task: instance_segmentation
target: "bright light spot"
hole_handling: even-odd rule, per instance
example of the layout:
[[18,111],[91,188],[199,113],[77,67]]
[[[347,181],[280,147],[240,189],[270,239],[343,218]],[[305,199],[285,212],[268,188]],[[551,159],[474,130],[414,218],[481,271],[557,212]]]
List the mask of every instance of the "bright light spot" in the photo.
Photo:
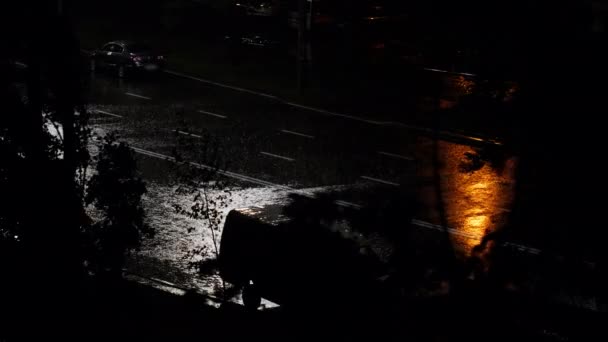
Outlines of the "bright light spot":
[[453,237],[454,243],[467,254],[471,252],[474,247],[481,243],[484,235],[501,228],[504,221],[497,218],[504,212],[502,208],[509,208],[512,202],[513,190],[513,175],[515,164],[507,162],[505,168],[502,172],[495,171],[488,163],[484,163],[480,169],[473,172],[463,172],[459,170],[466,154],[471,152],[469,147],[461,145],[447,143],[442,146],[442,158],[446,164],[443,172],[450,176],[443,180],[444,191],[451,194],[456,200],[450,201],[446,207],[449,225],[457,228],[461,235]]
[[487,225],[489,220],[487,216],[483,215],[479,216],[477,216],[467,217],[465,221],[465,226],[468,227],[478,229],[480,230],[485,228]]
[[485,189],[489,186],[485,183],[481,182],[474,184],[469,187],[469,190]]

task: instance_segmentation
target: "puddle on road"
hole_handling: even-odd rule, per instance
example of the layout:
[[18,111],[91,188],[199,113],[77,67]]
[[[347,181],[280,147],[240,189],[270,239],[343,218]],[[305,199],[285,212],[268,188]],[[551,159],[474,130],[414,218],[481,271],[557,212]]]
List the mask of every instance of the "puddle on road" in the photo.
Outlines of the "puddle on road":
[[[442,151],[445,168],[450,171],[451,177],[444,177],[442,186],[450,195],[452,200],[447,202],[446,209],[449,225],[460,228],[464,234],[475,238],[466,238],[455,236],[456,242],[464,245],[467,251],[471,251],[474,247],[478,245],[486,234],[502,227],[506,220],[506,215],[511,205],[513,194],[513,186],[514,161],[508,161],[501,170],[493,168],[490,162],[470,160],[466,156],[477,158],[474,154],[465,154],[471,152],[471,148],[461,145],[450,145]],[[469,165],[482,162],[484,165]],[[470,167],[479,169],[471,170]]]
[[[474,248],[479,245],[485,235],[503,227],[506,223],[513,199],[515,179],[515,159],[498,155],[492,155],[487,151],[474,149],[467,146],[445,142],[441,142],[439,146],[441,186],[447,224],[458,233],[451,236],[455,248],[466,255],[470,255]],[[422,189],[420,195],[429,208],[437,205],[433,184]],[[421,177],[432,180],[432,166],[428,165],[422,169]],[[434,223],[440,223],[436,210],[428,216],[433,218]]]

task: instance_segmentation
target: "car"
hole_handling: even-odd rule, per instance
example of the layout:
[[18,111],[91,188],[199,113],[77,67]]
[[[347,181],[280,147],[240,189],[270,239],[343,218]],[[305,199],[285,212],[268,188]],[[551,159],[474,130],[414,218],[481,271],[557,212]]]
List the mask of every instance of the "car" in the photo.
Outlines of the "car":
[[314,302],[323,302],[326,309],[333,307],[344,307],[357,294],[366,294],[366,298],[372,299],[371,294],[380,292],[376,287],[382,285],[375,280],[386,274],[381,264],[375,267],[375,260],[360,254],[358,246],[343,236],[349,233],[348,227],[339,226],[340,222],[332,222],[330,227],[305,223],[285,215],[280,205],[273,204],[262,207],[251,207],[232,210],[227,217],[222,234],[219,258],[220,274],[224,280],[234,286],[243,290],[242,297],[244,306],[253,311],[260,305],[262,297],[285,308],[305,309]]
[[119,41],[112,41],[105,44],[99,49],[92,52],[90,60],[90,68],[91,72],[95,72],[99,69],[116,70],[118,77],[123,78],[128,72],[137,71],[153,72],[162,70],[166,67],[167,61],[165,56],[157,53],[151,48],[144,44],[128,41],[121,40]]
[[[347,186],[304,189],[306,195],[294,194],[279,198],[272,204],[231,210],[227,217],[222,232],[218,262],[221,278],[236,288],[243,290],[242,297],[244,306],[253,311],[259,307],[262,297],[285,308],[306,309],[315,303],[323,303],[325,310],[353,307],[351,311],[392,303],[390,296],[394,293],[384,280],[390,271],[388,266],[395,250],[384,233],[374,231],[374,227],[396,226],[408,221],[412,206],[408,199],[393,189],[381,188],[374,185],[353,185]],[[361,200],[366,207],[359,209],[352,208],[350,203],[335,205],[337,198],[351,198]]]
[[241,46],[254,47],[268,49],[276,49],[280,47],[285,40],[285,36],[281,31],[281,24],[272,18],[258,17],[251,17],[249,18],[242,18],[238,24],[233,25],[230,31],[226,34],[225,39],[234,46]]
[[279,1],[259,0],[239,0],[234,3],[234,5],[237,11],[247,16],[255,16],[270,17],[278,15],[280,8]]

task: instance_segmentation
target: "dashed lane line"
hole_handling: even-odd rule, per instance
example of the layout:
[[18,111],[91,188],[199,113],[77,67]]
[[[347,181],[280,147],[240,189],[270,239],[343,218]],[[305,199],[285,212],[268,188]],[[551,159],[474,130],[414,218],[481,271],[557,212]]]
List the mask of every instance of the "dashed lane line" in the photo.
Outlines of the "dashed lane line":
[[360,178],[371,181],[387,185],[396,186],[400,186],[400,184],[398,183],[393,182],[380,179],[366,176],[360,176]]
[[148,100],[152,100],[152,98],[145,96],[137,94],[131,93],[132,92],[127,92],[124,94],[130,96],[134,97]]
[[267,156],[284,160],[291,162],[295,161],[295,159],[278,155],[266,152],[260,152],[260,154]]
[[95,110],[95,112],[101,114],[114,117],[123,118],[123,116],[121,115],[116,114],[109,112],[101,110]]
[[181,77],[190,79],[220,87],[229,89],[241,92],[248,93],[272,99],[277,99],[276,96],[261,92],[254,91],[252,90],[225,84],[204,79],[185,74],[170,70],[164,70],[165,73]]
[[[259,185],[266,186],[286,191],[304,196],[310,198],[315,198],[316,196],[312,192],[300,189],[296,189],[291,187],[270,182],[230,171],[223,171],[208,165],[194,162],[186,162],[191,166],[197,168],[216,172],[220,175],[242,181]],[[173,157],[150,151],[136,147],[131,146],[131,148],[134,152],[151,157],[173,162],[177,162],[175,158]],[[355,209],[361,209],[361,206],[357,204],[339,200],[334,202],[339,206]]]
[[203,139],[203,136],[202,136],[195,134],[184,131],[178,130],[173,131],[179,134],[196,138]]
[[309,139],[313,139],[315,138],[314,136],[301,133],[293,131],[287,130],[279,130],[283,133],[289,134],[297,136],[304,137]]
[[202,110],[198,110],[198,112],[207,115],[217,117],[222,119],[226,119],[227,117],[227,116],[214,113]]
[[415,159],[411,157],[401,155],[387,152],[382,151],[378,151],[379,154],[390,157],[394,158],[401,159],[409,161],[414,161]]

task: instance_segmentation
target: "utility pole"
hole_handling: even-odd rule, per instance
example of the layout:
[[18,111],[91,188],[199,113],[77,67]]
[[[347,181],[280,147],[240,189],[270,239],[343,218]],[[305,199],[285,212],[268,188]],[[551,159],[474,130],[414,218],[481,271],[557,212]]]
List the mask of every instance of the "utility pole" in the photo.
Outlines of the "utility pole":
[[302,93],[305,84],[306,72],[308,71],[312,57],[311,46],[312,13],[312,8],[313,4],[312,0],[298,0],[298,30],[297,53],[297,79],[299,92]]
[[306,57],[307,65],[309,68],[312,61],[312,24],[313,14],[312,9],[313,11],[313,0],[307,0],[308,4],[308,8],[306,22],[306,29],[307,27],[306,36]]
[[306,4],[306,0],[298,0],[298,29],[296,61],[297,67],[297,80],[298,92],[301,94],[303,91],[303,63],[304,37],[304,33],[306,29],[306,17],[305,13]]
[[63,0],[57,0],[57,15],[61,16],[63,13]]

